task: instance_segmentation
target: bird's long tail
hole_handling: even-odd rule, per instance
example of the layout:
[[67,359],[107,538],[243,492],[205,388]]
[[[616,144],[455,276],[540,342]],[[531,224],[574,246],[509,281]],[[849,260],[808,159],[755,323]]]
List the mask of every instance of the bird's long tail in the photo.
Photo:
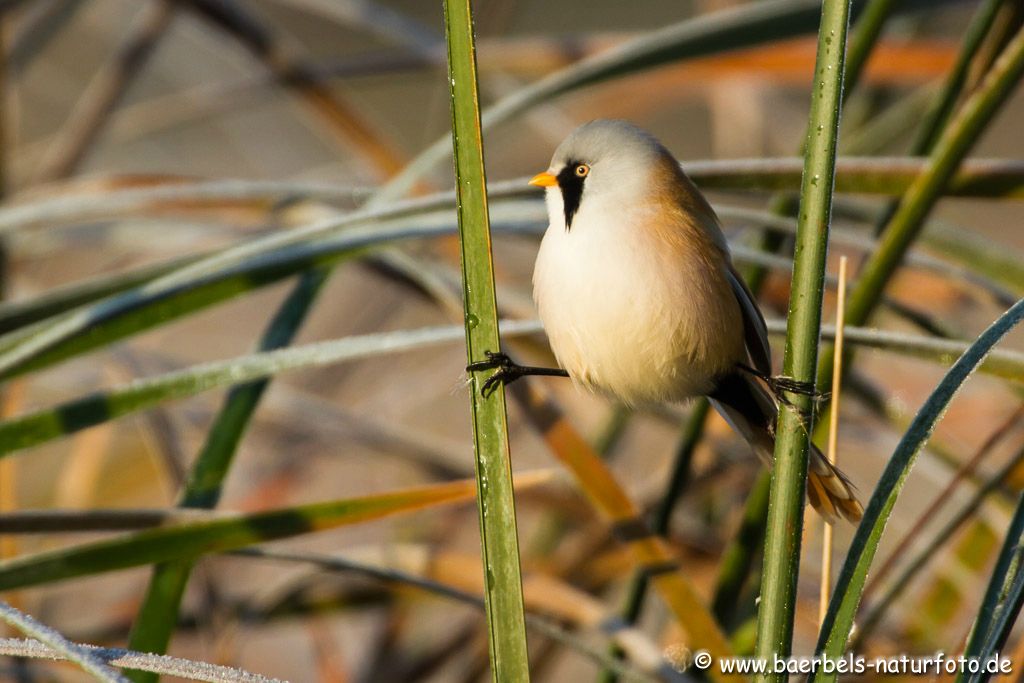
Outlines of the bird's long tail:
[[[749,442],[759,456],[770,466],[773,461],[775,440],[774,431],[778,413],[777,405],[765,387],[756,379],[744,373],[735,372],[720,379],[714,391],[708,396],[713,406],[734,429]],[[808,464],[807,498],[810,503],[829,524],[842,517],[855,524],[862,516],[864,510],[858,501],[846,476],[826,459],[812,443]]]

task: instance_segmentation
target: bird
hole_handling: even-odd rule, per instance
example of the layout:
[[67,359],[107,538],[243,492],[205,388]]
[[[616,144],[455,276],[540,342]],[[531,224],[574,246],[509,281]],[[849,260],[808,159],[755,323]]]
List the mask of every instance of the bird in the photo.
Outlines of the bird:
[[[703,396],[769,466],[773,460],[776,421],[784,393],[779,389],[800,390],[794,383],[773,377],[766,325],[756,300],[735,268],[716,213],[673,156],[653,135],[624,120],[598,119],[581,125],[556,148],[548,169],[534,176],[528,183],[544,188],[549,222],[537,254],[533,277],[534,302],[559,368],[520,366],[503,353],[488,353],[486,360],[470,364],[468,371],[495,369],[482,388],[485,393],[525,375],[566,375],[580,387],[615,398],[630,407],[681,401]],[[854,523],[864,514],[849,479],[811,444],[806,499],[831,524],[841,517]]]

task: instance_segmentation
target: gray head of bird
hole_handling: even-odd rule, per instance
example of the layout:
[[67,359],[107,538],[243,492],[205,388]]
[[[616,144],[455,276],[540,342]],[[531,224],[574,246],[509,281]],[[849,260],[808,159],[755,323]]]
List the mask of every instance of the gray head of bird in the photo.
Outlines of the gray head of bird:
[[671,178],[678,167],[673,157],[653,136],[629,122],[620,120],[598,119],[582,125],[569,135],[555,150],[549,168],[528,181],[533,185],[548,188],[547,196],[553,219],[564,216],[565,228],[570,229],[582,206],[600,203],[603,209],[626,208],[640,202],[664,181]]

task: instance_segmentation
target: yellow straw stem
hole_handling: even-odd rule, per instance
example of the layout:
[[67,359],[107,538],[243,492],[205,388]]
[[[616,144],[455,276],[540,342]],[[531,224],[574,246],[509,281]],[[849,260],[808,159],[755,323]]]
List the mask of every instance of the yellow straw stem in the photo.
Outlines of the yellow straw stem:
[[[844,320],[847,268],[847,256],[841,256],[839,266],[835,331],[835,348],[831,392],[830,421],[826,455],[829,462],[835,466],[837,459],[838,426],[844,329]],[[833,535],[833,526],[825,522],[823,531],[822,550],[822,562],[819,609],[819,623],[823,623],[827,612],[830,596]]]

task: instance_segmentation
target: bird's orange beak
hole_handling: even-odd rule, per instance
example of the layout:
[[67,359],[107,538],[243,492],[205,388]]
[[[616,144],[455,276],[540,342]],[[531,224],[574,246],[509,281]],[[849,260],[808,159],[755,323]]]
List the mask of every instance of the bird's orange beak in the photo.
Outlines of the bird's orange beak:
[[557,178],[550,173],[545,171],[536,175],[532,178],[530,180],[528,184],[540,187],[551,187],[558,184]]

